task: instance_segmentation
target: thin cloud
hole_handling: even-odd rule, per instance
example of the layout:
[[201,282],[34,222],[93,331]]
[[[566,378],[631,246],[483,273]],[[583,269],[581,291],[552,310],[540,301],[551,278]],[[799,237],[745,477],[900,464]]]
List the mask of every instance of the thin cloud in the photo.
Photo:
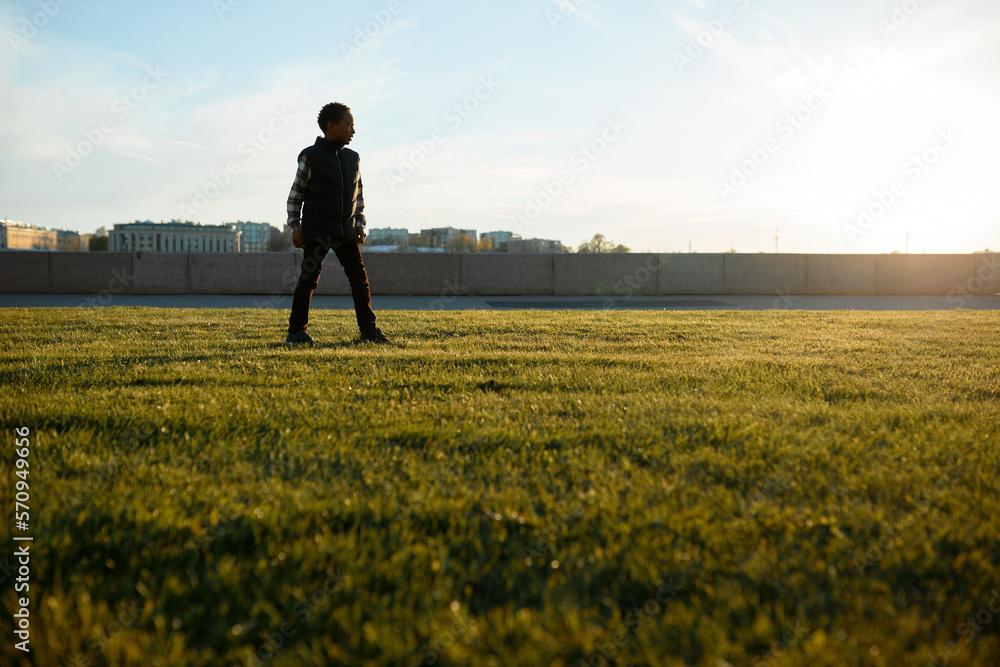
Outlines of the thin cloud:
[[146,162],[153,163],[159,162],[159,160],[153,157],[138,154],[120,150],[115,150],[114,153],[120,155],[142,161]]
[[205,146],[201,144],[187,141],[179,140],[168,140],[166,143],[196,150],[206,150]]

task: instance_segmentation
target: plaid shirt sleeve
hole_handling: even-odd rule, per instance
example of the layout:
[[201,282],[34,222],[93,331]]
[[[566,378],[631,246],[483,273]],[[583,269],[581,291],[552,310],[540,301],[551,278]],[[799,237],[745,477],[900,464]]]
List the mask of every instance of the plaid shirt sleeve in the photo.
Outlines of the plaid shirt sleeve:
[[308,164],[307,157],[303,155],[299,161],[295,178],[287,202],[287,224],[294,231],[301,231],[301,210],[304,199],[305,190],[311,176],[311,171]]
[[366,220],[363,212],[364,208],[363,190],[362,181],[359,175],[356,203],[356,212],[354,218],[354,227],[366,227]]

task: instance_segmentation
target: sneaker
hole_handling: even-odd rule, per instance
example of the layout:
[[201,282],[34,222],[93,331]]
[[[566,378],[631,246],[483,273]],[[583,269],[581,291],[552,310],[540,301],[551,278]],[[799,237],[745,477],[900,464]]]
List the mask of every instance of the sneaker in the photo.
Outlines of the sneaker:
[[390,342],[380,328],[376,328],[367,332],[362,332],[360,337],[363,342],[386,343]]
[[314,341],[304,329],[295,333],[289,333],[286,338],[285,345],[291,347],[300,344],[307,344],[311,346],[314,346]]

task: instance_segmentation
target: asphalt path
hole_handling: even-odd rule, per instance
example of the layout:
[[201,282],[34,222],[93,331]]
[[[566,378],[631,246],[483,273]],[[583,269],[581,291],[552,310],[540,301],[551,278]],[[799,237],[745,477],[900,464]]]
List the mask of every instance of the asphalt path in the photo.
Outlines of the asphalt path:
[[[372,305],[375,310],[508,310],[525,309],[548,310],[810,310],[949,310],[959,308],[974,310],[1000,310],[1000,296],[804,296],[789,294],[770,295],[668,296],[400,296],[372,295]],[[53,307],[97,307],[220,308],[224,309],[253,308],[290,310],[291,295],[115,295],[104,293],[93,295],[26,294],[0,294],[0,308]],[[353,302],[350,296],[313,296],[310,309],[353,310]]]

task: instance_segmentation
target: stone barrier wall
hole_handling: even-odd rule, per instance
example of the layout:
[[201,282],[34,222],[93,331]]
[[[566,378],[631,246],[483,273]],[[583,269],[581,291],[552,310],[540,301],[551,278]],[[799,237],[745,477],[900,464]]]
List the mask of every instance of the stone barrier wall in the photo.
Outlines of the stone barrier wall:
[[[1000,254],[937,255],[681,254],[403,253],[367,253],[364,257],[373,294],[447,296],[476,295],[576,295],[618,297],[652,295],[979,295],[1000,293]],[[84,253],[37,251],[1,251],[0,256],[0,293],[117,294],[227,294],[288,295],[295,289],[301,253],[227,254]],[[332,252],[325,261],[317,295],[350,295],[348,281]]]

